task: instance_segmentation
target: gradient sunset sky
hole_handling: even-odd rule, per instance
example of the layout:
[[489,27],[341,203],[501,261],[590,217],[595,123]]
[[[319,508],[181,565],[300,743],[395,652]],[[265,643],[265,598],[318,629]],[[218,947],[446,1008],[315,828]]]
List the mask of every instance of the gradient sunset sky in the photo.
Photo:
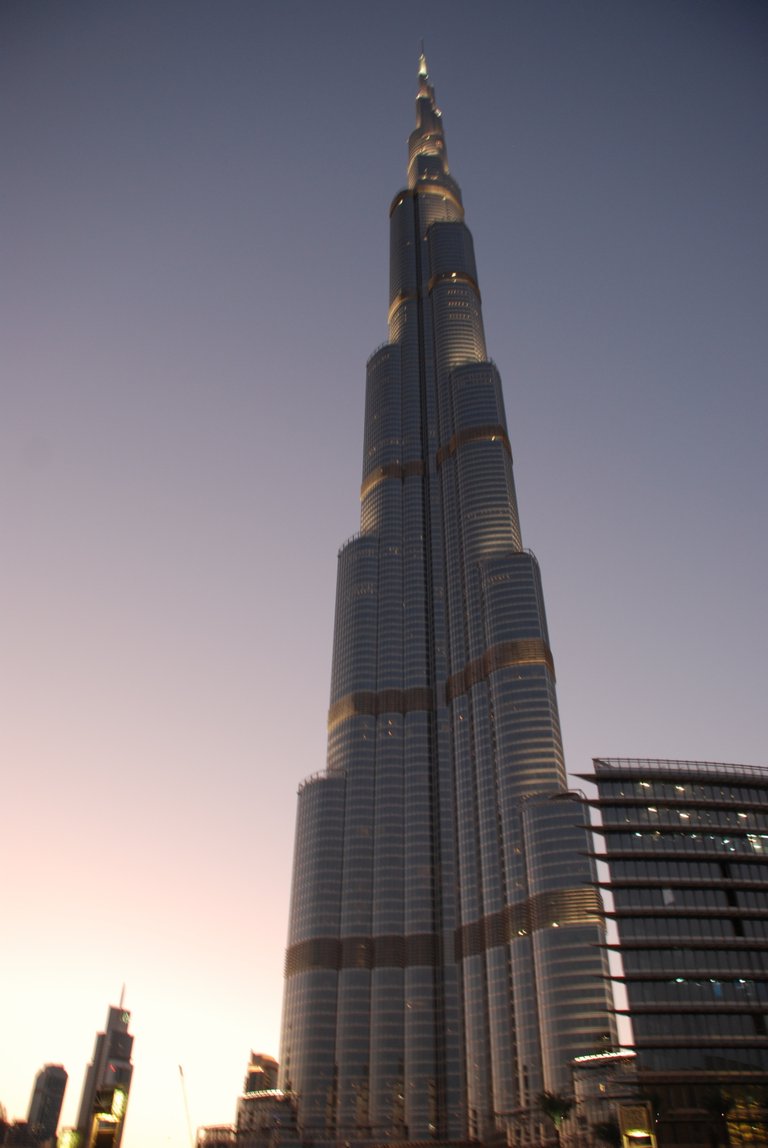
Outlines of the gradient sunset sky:
[[346,0],[2,0],[0,7],[0,489],[2,533],[2,943],[0,947],[0,1099],[13,1117],[25,1118],[34,1074],[44,1062],[63,1062],[70,1075],[62,1123],[73,1123],[92,1042],[125,982],[136,1064],[123,1148],[188,1145],[178,1066],[183,1063],[193,1125],[231,1121],[250,1048],[277,1055],[297,784],[324,765],[337,547],[358,528],[365,360],[387,336],[388,204],[404,183],[421,36],[445,122],[450,166],[461,187],[475,242],[488,346],[504,380],[524,538],[541,563],[569,769],[583,773],[594,755],[668,757],[765,763],[768,684],[768,223],[768,5],[757,0],[485,0],[478,3]]

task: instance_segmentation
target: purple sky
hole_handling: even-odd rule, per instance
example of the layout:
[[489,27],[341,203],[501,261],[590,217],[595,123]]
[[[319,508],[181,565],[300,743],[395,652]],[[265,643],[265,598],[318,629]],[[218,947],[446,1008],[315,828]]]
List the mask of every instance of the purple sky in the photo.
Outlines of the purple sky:
[[445,120],[449,154],[475,239],[489,350],[504,377],[524,536],[542,564],[569,768],[580,773],[594,754],[765,762],[768,532],[768,227],[768,8],[758,0],[518,0],[467,4],[230,0],[4,0],[0,8],[0,266],[0,506],[4,542],[2,676],[3,935],[0,983],[0,1098],[12,1116],[25,1116],[34,1073],[44,1061],[63,1061],[70,1074],[64,1121],[72,1122],[93,1040],[124,981],[135,1034],[135,1075],[124,1148],[164,1148],[188,1143],[177,1065],[184,1064],[193,1124],[230,1121],[250,1047],[277,1055],[296,784],[323,766],[337,547],[357,529],[365,358],[386,338],[388,205],[404,181],[421,35]]

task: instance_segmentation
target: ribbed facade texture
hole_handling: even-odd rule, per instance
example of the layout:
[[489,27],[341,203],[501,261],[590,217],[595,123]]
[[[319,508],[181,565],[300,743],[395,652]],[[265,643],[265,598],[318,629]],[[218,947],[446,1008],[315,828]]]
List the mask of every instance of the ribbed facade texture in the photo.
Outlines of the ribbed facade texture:
[[421,56],[416,127],[409,140],[408,186],[391,203],[389,339],[368,361],[360,531],[339,553],[327,768],[300,787],[282,1033],[281,1085],[297,1094],[301,1134],[315,1143],[484,1139],[500,1131],[512,1143],[535,1144],[545,1135],[536,1101],[539,1091],[570,1088],[569,1059],[613,1044],[614,1032],[605,974],[601,910],[588,853],[585,808],[567,792],[550,646],[537,560],[522,547],[512,470],[512,456],[498,371],[487,355],[475,258],[458,187],[449,173],[441,115]]
[[732,1123],[759,1128],[758,1135],[745,1139],[742,1127],[730,1143],[768,1143],[768,769],[730,764],[628,759],[595,759],[593,776],[583,777],[597,784],[596,810],[597,856],[607,864],[617,933],[615,947],[620,951],[638,1070],[648,1093],[657,1097],[661,1111],[661,1144],[711,1144],[712,1100],[716,1119],[725,1111]]

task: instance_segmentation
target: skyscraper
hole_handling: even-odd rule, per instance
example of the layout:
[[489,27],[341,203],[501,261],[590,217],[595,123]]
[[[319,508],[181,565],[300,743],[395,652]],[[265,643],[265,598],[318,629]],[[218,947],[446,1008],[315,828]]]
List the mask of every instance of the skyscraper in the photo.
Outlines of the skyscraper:
[[299,793],[281,1055],[281,1085],[297,1094],[301,1132],[317,1142],[484,1139],[498,1132],[514,1143],[536,1143],[541,1132],[537,1093],[568,1088],[570,1058],[612,1045],[614,1032],[601,949],[601,909],[587,852],[585,813],[567,791],[550,648],[538,564],[522,547],[500,378],[486,351],[476,266],[458,185],[449,172],[442,121],[423,54],[419,63],[416,127],[409,139],[408,185],[391,203],[389,340],[368,360],[360,532],[340,549],[326,771],[307,779]]
[[133,1037],[128,1031],[130,1015],[121,1005],[109,1007],[105,1032],[97,1033],[92,1060],[86,1071],[77,1124],[77,1148],[119,1148],[122,1138],[133,1067],[131,1061]]
[[269,1090],[274,1090],[277,1086],[278,1064],[272,1057],[251,1051],[250,1058],[243,1086],[243,1093],[247,1094]]
[[53,1139],[56,1134],[68,1077],[66,1070],[59,1064],[47,1064],[36,1074],[27,1121],[30,1131],[41,1142]]

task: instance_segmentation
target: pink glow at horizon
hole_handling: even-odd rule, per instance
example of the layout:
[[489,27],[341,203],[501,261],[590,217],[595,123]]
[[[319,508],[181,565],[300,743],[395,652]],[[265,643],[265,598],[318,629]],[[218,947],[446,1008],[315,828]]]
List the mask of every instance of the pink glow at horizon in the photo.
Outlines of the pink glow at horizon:
[[3,938],[0,984],[0,1098],[11,1118],[25,1118],[34,1075],[44,1062],[62,1062],[70,1075],[62,1124],[73,1123],[92,1043],[125,982],[136,1064],[123,1148],[163,1148],[189,1142],[177,1065],[183,1064],[193,1124],[230,1122],[251,1048],[277,1057],[296,786],[324,763],[337,547],[357,529],[365,358],[386,338],[387,208],[404,181],[422,34],[476,248],[488,345],[504,381],[524,537],[541,562],[569,769],[582,773],[596,754],[765,762],[768,416],[766,302],[768,167],[762,122],[768,95],[768,11],[749,0],[649,0],[640,7],[609,0],[488,2],[471,15],[455,0],[387,5],[136,0],[132,5],[6,0],[0,13],[0,135],[5,163],[0,304],[3,567]]

